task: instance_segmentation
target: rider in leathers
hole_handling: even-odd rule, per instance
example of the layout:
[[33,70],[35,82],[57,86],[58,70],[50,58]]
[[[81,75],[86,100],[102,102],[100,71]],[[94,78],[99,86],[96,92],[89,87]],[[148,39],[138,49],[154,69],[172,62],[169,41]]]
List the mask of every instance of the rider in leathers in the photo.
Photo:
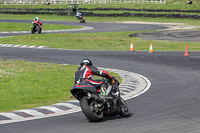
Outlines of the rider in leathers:
[[93,65],[91,61],[92,60],[87,59],[83,59],[85,60],[82,60],[80,66],[76,72],[75,73],[75,84],[79,83],[80,82],[85,82],[89,83],[98,89],[99,89],[104,82],[99,80],[93,80],[92,77],[93,75],[97,75],[105,78],[109,80],[109,81],[112,80],[113,77],[107,73],[107,72],[103,70],[99,70],[94,66]]
[[35,23],[42,27],[42,23],[39,19],[39,17],[37,17],[34,19],[34,23]]

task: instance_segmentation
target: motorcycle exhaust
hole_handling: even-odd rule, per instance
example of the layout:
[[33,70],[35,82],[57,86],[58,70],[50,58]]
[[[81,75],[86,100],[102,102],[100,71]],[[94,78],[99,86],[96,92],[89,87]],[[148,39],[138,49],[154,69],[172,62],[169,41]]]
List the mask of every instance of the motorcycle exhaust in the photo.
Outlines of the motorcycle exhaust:
[[91,98],[97,101],[102,102],[104,103],[105,101],[105,99],[97,96],[93,94],[88,93],[87,96],[88,99],[92,99]]

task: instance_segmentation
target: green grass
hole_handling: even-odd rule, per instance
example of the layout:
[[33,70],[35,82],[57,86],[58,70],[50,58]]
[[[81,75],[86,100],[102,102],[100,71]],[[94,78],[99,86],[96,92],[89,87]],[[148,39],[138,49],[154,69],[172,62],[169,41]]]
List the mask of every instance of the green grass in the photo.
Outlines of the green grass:
[[[67,65],[63,65],[47,63],[34,63],[32,62],[18,61],[0,60],[0,112],[12,111],[21,109],[32,108],[44,105],[48,105],[73,99],[71,95],[70,90],[73,85],[74,81],[74,73],[78,66]],[[108,72],[113,75],[121,80],[117,74],[112,73]]]
[[[200,13],[194,13],[180,12],[154,12],[140,11],[119,11],[121,10],[117,11],[111,11],[113,10],[105,11],[98,11],[95,10],[91,11],[87,11],[90,12],[96,13],[107,14],[117,14],[121,13],[119,14],[127,12],[125,13],[138,13],[153,14],[178,14],[193,15],[200,15]],[[84,10],[83,12],[85,12]]]
[[71,95],[69,90],[73,84],[73,74],[77,67],[77,66],[58,65],[54,64],[44,63],[35,63],[19,61],[14,61],[0,60],[0,76],[1,74],[0,81],[0,112],[9,111],[18,109],[22,109],[36,107],[38,106],[52,104],[58,102],[69,100],[71,99]]
[[[153,43],[154,50],[159,51],[183,51],[186,43],[182,42],[161,41],[140,39],[128,37],[129,34],[138,33],[142,33],[140,32],[106,32],[102,33],[90,33],[62,34],[49,34],[37,35],[39,34],[31,35],[27,35],[4,38],[1,38],[0,41],[1,43],[10,44],[18,44],[33,45],[38,44],[36,45],[48,46],[51,48],[75,49],[92,50],[123,50],[128,51],[130,48],[130,43],[133,42],[135,50],[137,50],[148,51],[150,42],[151,43]],[[190,50],[199,51],[200,49],[200,44],[197,42],[193,42],[191,43],[187,43]]]
[[[130,42],[134,42],[134,46],[135,50],[143,50],[145,51],[149,49],[149,43],[153,43],[154,50],[159,51],[184,51],[185,42],[156,41],[146,40],[141,39],[133,38],[128,37],[128,34],[138,33],[140,32],[107,32],[105,33],[85,33],[67,34],[69,33],[63,34],[59,34],[27,35],[19,36],[15,37],[3,38],[0,39],[0,43],[11,44],[16,44],[33,45],[38,44],[36,45],[48,46],[52,48],[76,49],[95,50],[129,50]],[[173,23],[184,23],[190,25],[200,26],[200,21],[198,20],[185,19],[165,18],[152,18],[130,17],[85,17],[87,22],[88,21],[92,22],[97,21],[105,22],[126,21],[136,21],[155,22],[159,22],[164,23],[168,22]],[[42,19],[49,20],[56,20],[73,21],[77,19],[73,16],[66,16],[46,15],[38,16]],[[189,43],[189,50],[199,51],[200,49],[199,43]],[[31,15],[16,15],[18,19],[31,19],[34,17]],[[14,15],[0,15],[1,18],[14,18]]]
[[[128,21],[136,21],[153,22],[159,22],[164,23],[168,22],[175,23],[184,23],[190,25],[200,26],[200,21],[196,19],[183,19],[177,18],[179,19],[173,18],[161,18],[163,17],[157,18],[139,17],[93,17],[85,16],[86,22],[114,22],[119,21],[117,22]],[[48,15],[36,15],[42,20],[40,21],[47,20],[64,21],[76,21],[78,20],[74,17],[76,16],[66,16]],[[37,16],[35,15],[16,15],[0,14],[0,18],[3,19],[9,19],[26,20],[31,20]]]
[[[125,8],[142,9],[171,9],[188,10],[199,10],[200,8],[200,4],[199,0],[193,0],[193,3],[195,4],[189,5],[187,4],[187,0],[167,0],[167,4],[139,4],[129,3],[123,4],[125,3],[119,4],[109,4],[111,3],[103,4],[79,4],[79,8]],[[52,4],[48,6],[44,5],[0,5],[0,8],[27,8],[31,9],[44,8],[68,8],[68,5],[64,4],[58,4],[56,5]]]
[[[31,26],[32,26],[32,24],[24,23],[14,23],[4,22],[0,22],[1,28],[0,26],[0,31],[29,31]],[[69,29],[73,29],[82,28],[79,26],[73,26],[61,25],[47,24],[43,24],[43,30],[56,30]]]

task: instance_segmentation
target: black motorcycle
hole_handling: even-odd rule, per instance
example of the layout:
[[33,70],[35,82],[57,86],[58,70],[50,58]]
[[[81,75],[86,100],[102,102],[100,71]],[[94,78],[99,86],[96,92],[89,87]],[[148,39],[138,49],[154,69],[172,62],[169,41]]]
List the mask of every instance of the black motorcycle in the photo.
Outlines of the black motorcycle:
[[41,25],[40,25],[37,23],[32,22],[33,25],[31,27],[31,33],[34,34],[36,32],[38,32],[40,35],[42,31],[42,29]]
[[114,79],[111,84],[106,85],[102,85],[101,89],[97,89],[93,86],[88,83],[80,83],[76,84],[71,88],[71,92],[74,97],[80,101],[80,104],[82,111],[84,114],[90,121],[95,122],[101,121],[104,117],[109,117],[117,115],[119,115],[123,117],[128,117],[130,114],[129,109],[125,101],[121,98],[119,88],[119,82],[115,79]]
[[84,18],[82,17],[84,16],[80,16],[79,19],[80,23],[86,23]]

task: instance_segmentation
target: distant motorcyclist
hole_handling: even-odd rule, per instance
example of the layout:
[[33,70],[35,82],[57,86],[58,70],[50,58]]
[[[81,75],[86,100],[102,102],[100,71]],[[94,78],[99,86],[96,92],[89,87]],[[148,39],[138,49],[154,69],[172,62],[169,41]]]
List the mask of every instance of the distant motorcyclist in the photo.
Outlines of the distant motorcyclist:
[[42,23],[39,19],[39,17],[37,17],[34,19],[34,23],[36,23],[40,26],[42,27]]
[[39,17],[36,17],[32,23],[33,25],[31,27],[31,33],[34,34],[36,32],[38,32],[40,35],[42,31],[42,23],[39,19]]
[[192,1],[190,0],[188,0],[188,3],[186,4],[192,4]]
[[75,73],[75,84],[82,82],[84,82],[88,83],[92,85],[98,89],[99,89],[104,82],[101,80],[93,80],[92,77],[94,75],[100,76],[105,78],[109,80],[110,81],[114,78],[106,72],[107,71],[97,69],[93,64],[91,60],[89,59],[83,59],[80,64],[80,66],[76,72]]
[[77,12],[76,15],[77,20],[79,20],[82,16],[80,15],[83,15],[79,12]]

